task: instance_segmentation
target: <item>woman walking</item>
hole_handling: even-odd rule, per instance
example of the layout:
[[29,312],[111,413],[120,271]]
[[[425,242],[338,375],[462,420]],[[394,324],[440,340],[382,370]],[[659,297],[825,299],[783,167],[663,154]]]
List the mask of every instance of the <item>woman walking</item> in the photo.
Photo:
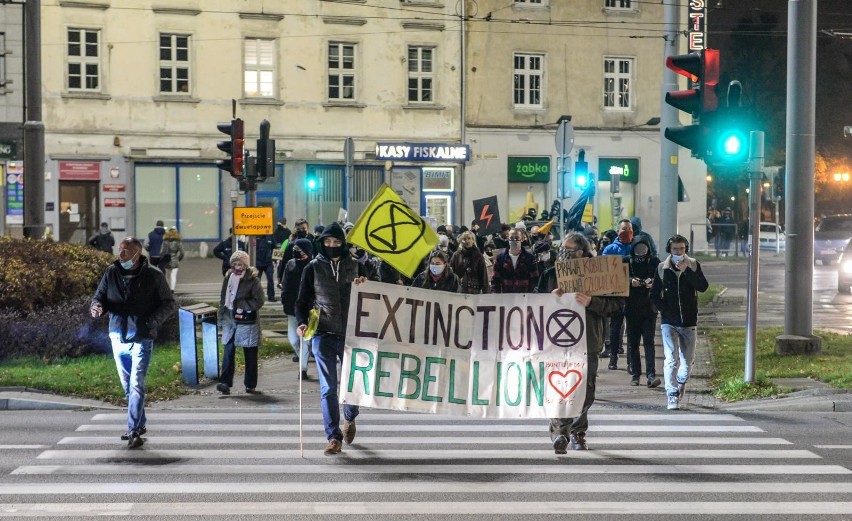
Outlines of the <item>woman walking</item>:
[[259,318],[259,311],[264,302],[264,294],[257,270],[249,265],[250,261],[247,252],[237,251],[230,256],[230,269],[226,274],[222,286],[219,311],[219,326],[222,332],[222,340],[224,347],[224,357],[217,390],[224,394],[229,394],[232,386],[235,369],[235,353],[237,345],[244,348],[245,368],[244,384],[247,393],[254,393],[257,385],[258,363],[258,349],[261,339],[261,332]]
[[165,272],[170,289],[174,292],[176,285],[177,276],[180,263],[184,256],[184,251],[182,247],[182,239],[176,227],[173,226],[165,233],[163,245],[161,251],[161,269]]
[[413,282],[411,287],[437,290],[455,293],[459,293],[459,280],[449,267],[447,254],[439,249],[435,249],[429,255],[427,268],[416,277]]

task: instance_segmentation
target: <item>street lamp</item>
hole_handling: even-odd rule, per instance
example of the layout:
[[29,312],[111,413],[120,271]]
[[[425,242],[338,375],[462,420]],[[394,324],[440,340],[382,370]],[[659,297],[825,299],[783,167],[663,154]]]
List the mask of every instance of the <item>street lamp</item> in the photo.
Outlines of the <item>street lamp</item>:
[[833,175],[835,183],[836,182],[849,182],[850,178],[850,174],[848,172],[844,172],[842,173],[834,173]]

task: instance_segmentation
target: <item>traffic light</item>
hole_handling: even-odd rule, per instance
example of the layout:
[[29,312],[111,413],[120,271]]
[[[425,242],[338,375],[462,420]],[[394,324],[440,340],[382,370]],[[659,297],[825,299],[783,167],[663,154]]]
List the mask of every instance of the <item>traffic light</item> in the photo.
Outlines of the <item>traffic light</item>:
[[719,79],[719,70],[720,60],[719,51],[715,49],[706,49],[698,53],[666,57],[666,66],[680,75],[687,77],[692,85],[690,89],[667,92],[665,96],[666,103],[692,115],[694,123],[690,125],[666,128],[664,133],[666,138],[680,146],[691,150],[693,156],[703,159],[707,154],[711,125],[718,107],[718,99],[716,89]]
[[230,141],[218,141],[217,148],[230,156],[230,159],[217,160],[217,164],[220,169],[228,171],[232,176],[238,179],[242,179],[244,174],[244,121],[238,118],[227,122],[217,123],[217,129],[221,132],[230,136]]
[[585,152],[582,148],[578,153],[578,159],[575,163],[574,176],[574,186],[580,189],[585,189],[589,181],[588,166],[588,162],[585,161]]
[[264,119],[260,125],[260,139],[257,140],[257,157],[256,168],[257,176],[264,179],[274,177],[275,161],[275,140],[269,138],[270,132],[270,123]]
[[749,154],[749,131],[754,127],[749,119],[747,111],[741,105],[742,89],[740,82],[735,80],[730,82],[726,90],[724,106],[720,107],[711,122],[708,131],[708,145],[705,160],[708,164],[717,165],[737,165],[747,161]]
[[307,174],[306,181],[306,188],[310,191],[315,191],[319,187],[319,183],[316,174]]

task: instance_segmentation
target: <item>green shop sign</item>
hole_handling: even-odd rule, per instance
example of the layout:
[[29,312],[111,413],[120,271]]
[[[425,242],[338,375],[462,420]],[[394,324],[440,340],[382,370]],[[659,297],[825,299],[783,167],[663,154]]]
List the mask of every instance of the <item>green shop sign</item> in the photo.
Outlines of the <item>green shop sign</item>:
[[550,157],[516,157],[508,156],[508,182],[545,183],[550,182]]
[[639,158],[603,158],[599,158],[598,181],[610,181],[610,174],[621,171],[621,182],[634,184],[638,184],[639,178]]

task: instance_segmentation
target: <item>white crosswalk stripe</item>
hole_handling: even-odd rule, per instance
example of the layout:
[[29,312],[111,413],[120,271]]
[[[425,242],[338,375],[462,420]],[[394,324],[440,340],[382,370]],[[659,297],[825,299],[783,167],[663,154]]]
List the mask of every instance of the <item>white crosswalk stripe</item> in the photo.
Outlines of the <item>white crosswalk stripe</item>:
[[[191,516],[237,517],[298,515],[318,519],[340,518],[342,513],[389,519],[416,515],[431,519],[473,515],[497,519],[504,516],[678,514],[680,519],[701,516],[785,515],[802,517],[852,514],[852,470],[825,460],[810,447],[799,447],[729,414],[688,414],[597,412],[591,415],[588,441],[591,450],[554,455],[545,420],[489,420],[365,410],[359,419],[357,440],[336,457],[323,456],[325,438],[317,410],[303,414],[304,454],[301,453],[297,411],[150,411],[145,446],[136,450],[125,449],[119,440],[126,418],[122,413],[97,413],[53,446],[31,446],[33,459],[11,470],[8,482],[0,482],[0,517],[53,518]],[[845,450],[846,445],[817,447]]]

